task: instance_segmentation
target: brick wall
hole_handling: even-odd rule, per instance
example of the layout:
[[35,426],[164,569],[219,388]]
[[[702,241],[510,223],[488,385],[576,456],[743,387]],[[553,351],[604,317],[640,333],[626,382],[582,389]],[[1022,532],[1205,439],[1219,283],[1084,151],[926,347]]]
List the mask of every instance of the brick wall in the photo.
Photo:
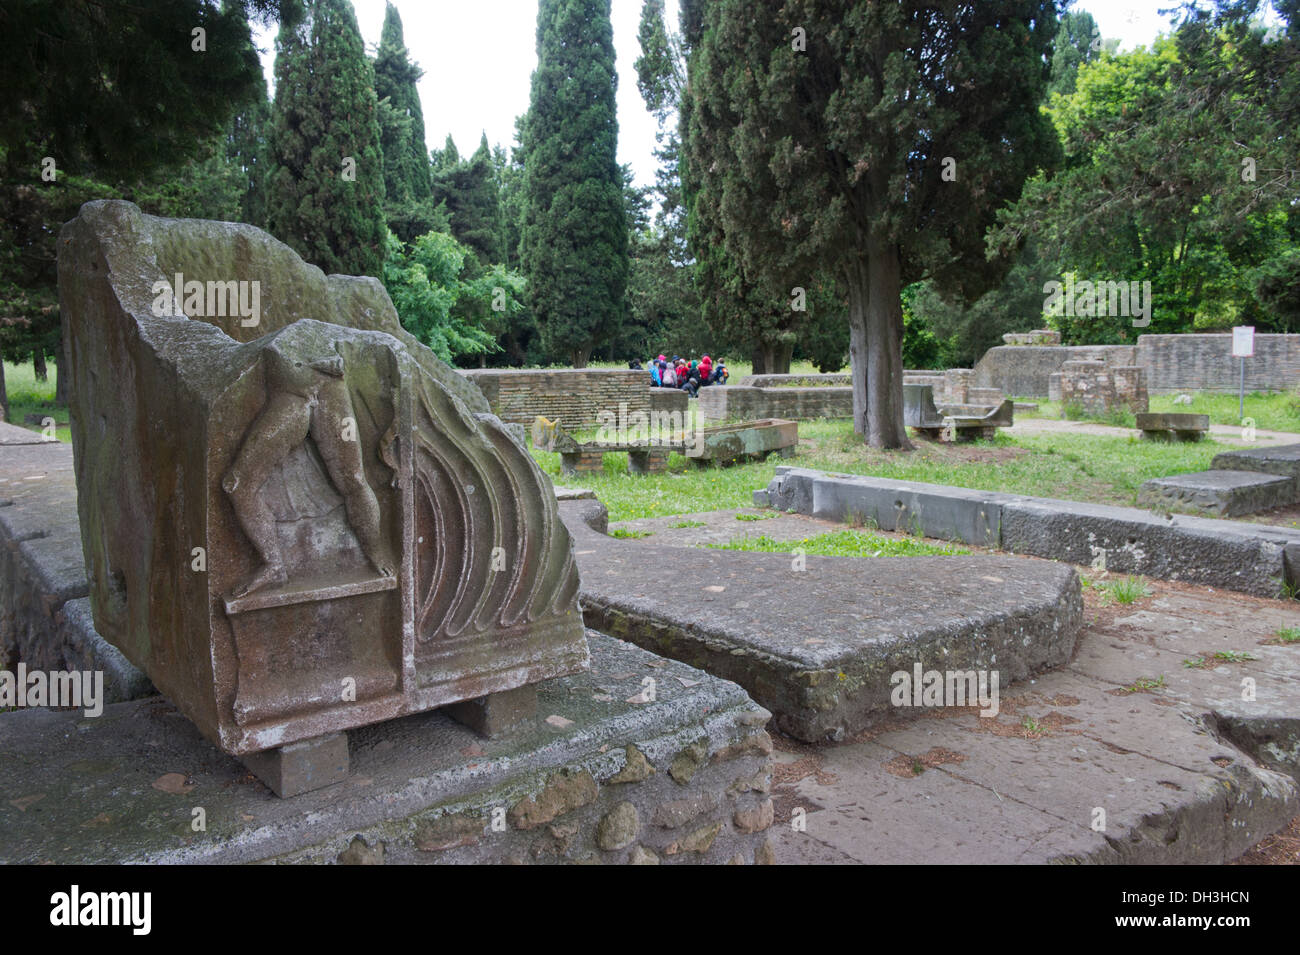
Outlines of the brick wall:
[[820,418],[851,418],[853,411],[851,387],[824,387],[796,388],[789,387],[761,388],[727,385],[701,389],[698,400],[699,413],[703,422],[776,418],[792,420],[810,420]]
[[[1191,391],[1195,390],[1234,392],[1239,388],[1240,360],[1231,357],[1231,334],[1190,334],[1186,335],[1143,335],[1138,338],[1138,363],[1148,368],[1148,386],[1152,392]],[[1300,334],[1255,334],[1255,356],[1245,359],[1246,391],[1288,390],[1300,382]]]
[[1091,414],[1101,414],[1116,408],[1127,408],[1136,413],[1148,411],[1148,399],[1145,368],[1138,366],[1110,366],[1101,361],[1065,361],[1060,372],[1052,376],[1059,381],[1060,402],[1081,407]]
[[538,414],[560,422],[566,430],[579,430],[598,427],[598,412],[606,411],[619,415],[621,403],[626,402],[628,413],[649,413],[651,404],[648,372],[616,369],[473,369],[460,372],[480,387],[494,414],[506,422],[530,426]]

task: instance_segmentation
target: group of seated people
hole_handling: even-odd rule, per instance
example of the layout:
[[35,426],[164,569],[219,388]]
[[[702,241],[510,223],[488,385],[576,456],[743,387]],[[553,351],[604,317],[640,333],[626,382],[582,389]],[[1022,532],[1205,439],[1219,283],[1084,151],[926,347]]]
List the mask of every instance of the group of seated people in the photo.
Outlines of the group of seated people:
[[[669,360],[662,354],[649,361],[651,382],[651,387],[677,388],[685,391],[692,397],[696,396],[700,387],[716,384],[726,384],[729,373],[723,360],[715,362],[706,354],[699,361],[674,356]],[[644,370],[640,360],[631,360],[628,366],[633,369]]]

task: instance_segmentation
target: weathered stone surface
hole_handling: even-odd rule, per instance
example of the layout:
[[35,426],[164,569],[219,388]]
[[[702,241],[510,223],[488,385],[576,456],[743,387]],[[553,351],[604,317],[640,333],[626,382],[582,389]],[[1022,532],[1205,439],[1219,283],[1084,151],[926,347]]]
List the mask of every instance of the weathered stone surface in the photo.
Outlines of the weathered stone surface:
[[[731,780],[765,770],[769,757],[736,747],[761,730],[766,716],[739,687],[608,637],[591,633],[592,669],[540,685],[539,711],[570,722],[537,720],[488,741],[436,710],[349,731],[353,774],[343,783],[281,801],[254,780],[239,761],[222,753],[162,698],[115,704],[96,720],[74,712],[27,710],[0,715],[0,832],[0,862],[174,863],[321,862],[447,863],[562,862],[721,863],[739,851],[750,857],[763,838],[736,830],[731,817],[754,797],[729,794]],[[689,791],[714,793],[718,806],[692,826],[721,826],[708,853],[666,853],[682,832],[643,825],[637,849],[602,853],[595,842],[598,823],[621,803],[630,803],[645,821],[657,806],[684,795],[666,771],[678,751],[703,735],[713,755],[730,749],[738,755],[700,768]],[[546,823],[524,829],[512,824],[508,809],[522,800],[545,803],[548,781],[558,776],[596,789],[596,797]],[[622,765],[627,746],[636,746],[659,771],[638,783],[607,785]],[[662,683],[653,702],[629,703],[619,681],[635,684],[649,673]],[[189,787],[183,795],[152,786],[168,773],[183,773]],[[191,809],[204,807],[207,830],[193,831]],[[105,814],[108,824],[82,825]]]
[[606,782],[613,784],[632,783],[642,782],[655,772],[654,767],[649,762],[643,752],[636,745],[629,744],[626,748],[626,761],[622,769]]
[[736,811],[733,817],[733,822],[737,829],[742,832],[751,833],[764,831],[772,825],[774,817],[774,805],[770,798],[764,800],[756,806]]
[[801,388],[783,387],[757,388],[740,385],[715,386],[700,389],[696,405],[702,422],[717,422],[779,418],[787,420],[804,420],[852,417],[852,389],[848,387],[817,387]]
[[1293,480],[1287,477],[1241,471],[1215,470],[1174,475],[1145,481],[1138,490],[1138,506],[1159,510],[1186,510],[1214,517],[1233,517],[1295,503]]
[[[984,544],[1011,552],[1094,566],[1122,573],[1135,573],[1226,588],[1264,596],[1276,596],[1283,584],[1300,585],[1300,529],[1180,515],[1163,516],[1144,510],[847,475],[780,466],[768,488],[755,495],[756,504],[836,520],[873,519],[884,529],[917,529],[928,536]],[[891,518],[891,512],[904,516],[903,524]]]
[[798,442],[798,422],[775,419],[765,419],[703,429],[686,448],[686,456],[692,460],[725,464],[750,457],[760,457],[775,451],[785,456],[792,453]]
[[246,754],[242,761],[278,796],[286,798],[341,782],[347,777],[349,769],[347,733],[338,732],[289,744],[269,751]]
[[[128,202],[89,202],[60,235],[60,295],[72,382],[72,413],[81,531],[97,629],[214,741],[232,755],[252,752],[570,673],[586,663],[569,539],[557,519],[548,479],[487,409],[479,392],[402,331],[384,289],[374,279],[325,275],[265,233],[245,225],[148,217]],[[260,288],[260,315],[213,307],[213,287]],[[184,314],[172,314],[164,293],[179,274],[209,295],[183,293]]]
[[[798,562],[785,555],[665,547],[646,541],[612,539],[584,523],[584,514],[600,524],[591,502],[564,502],[560,509],[574,536],[583,577],[583,613],[592,627],[738,682],[774,715],[775,726],[806,741],[836,740],[901,712],[891,704],[891,675],[920,663],[951,669],[998,669],[1003,686],[1065,661],[1070,657],[1082,613],[1078,577],[1071,568],[1008,557],[937,557],[861,559],[807,556]],[[672,763],[673,779],[688,779],[694,760],[685,752]]]
[[1209,431],[1210,420],[1208,415],[1183,413],[1141,413],[1136,415],[1136,426],[1142,433],[1143,439],[1154,440],[1173,440],[1194,441],[1202,439]]
[[1117,365],[1098,360],[1075,360],[1064,362],[1055,385],[1060,391],[1053,399],[1062,402],[1062,416],[1067,406],[1076,406],[1091,414],[1099,415],[1118,409],[1127,409],[1136,413],[1145,413],[1149,405],[1145,369],[1131,365]]
[[503,734],[518,724],[536,716],[537,696],[535,685],[529,684],[522,687],[490,694],[484,697],[453,704],[445,708],[448,715],[484,736],[492,737]]
[[1296,502],[1300,500],[1300,444],[1292,444],[1278,447],[1238,449],[1216,454],[1211,464],[1212,469],[1245,471],[1286,477],[1292,480]]

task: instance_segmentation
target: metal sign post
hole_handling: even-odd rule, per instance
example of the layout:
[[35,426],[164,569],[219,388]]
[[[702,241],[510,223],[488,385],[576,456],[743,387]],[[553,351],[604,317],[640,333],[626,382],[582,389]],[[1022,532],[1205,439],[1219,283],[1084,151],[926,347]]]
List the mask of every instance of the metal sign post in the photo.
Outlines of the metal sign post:
[[1251,326],[1233,327],[1232,336],[1232,356],[1238,358],[1240,363],[1239,392],[1239,418],[1244,418],[1244,394],[1245,358],[1254,356],[1254,338],[1255,328]]

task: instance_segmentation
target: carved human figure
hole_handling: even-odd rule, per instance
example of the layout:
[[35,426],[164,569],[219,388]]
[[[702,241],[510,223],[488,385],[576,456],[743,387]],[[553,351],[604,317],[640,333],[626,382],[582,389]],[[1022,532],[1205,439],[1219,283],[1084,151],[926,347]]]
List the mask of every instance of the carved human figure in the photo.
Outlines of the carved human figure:
[[321,357],[283,354],[277,347],[265,351],[267,387],[271,398],[250,427],[236,458],[221,482],[229,496],[241,526],[263,562],[231,595],[237,598],[267,586],[287,582],[287,573],[275,526],[274,515],[260,491],[271,473],[310,434],[326,467],[330,479],[344,498],[348,520],[367,558],[380,575],[392,575],[393,569],[382,542],[379,503],[365,476],[359,439],[345,433],[354,414],[344,375],[344,360],[337,352]]

